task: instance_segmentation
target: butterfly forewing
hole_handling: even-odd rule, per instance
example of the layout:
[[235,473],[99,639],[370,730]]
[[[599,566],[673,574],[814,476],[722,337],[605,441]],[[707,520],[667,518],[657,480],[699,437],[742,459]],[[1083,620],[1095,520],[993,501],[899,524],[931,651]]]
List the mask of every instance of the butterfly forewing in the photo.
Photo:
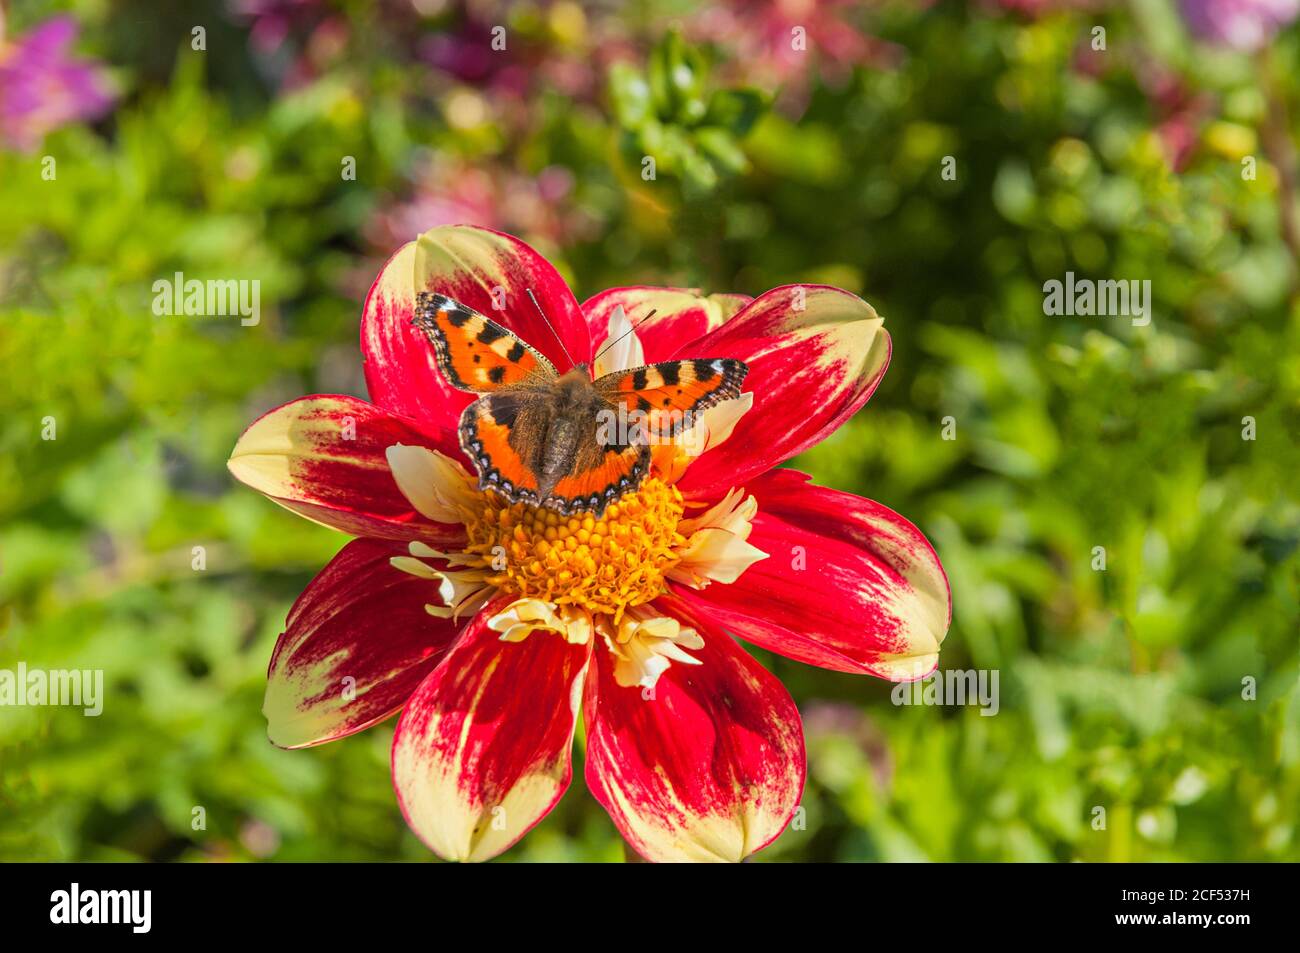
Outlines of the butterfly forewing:
[[737,397],[748,369],[744,362],[733,359],[699,359],[663,362],[609,374],[595,381],[596,390],[627,415],[640,414],[651,437],[661,439],[674,436],[690,428],[700,412],[726,399]]
[[450,383],[459,389],[480,393],[489,393],[525,383],[542,384],[556,377],[555,369],[543,355],[496,322],[444,295],[421,291],[417,296],[414,324],[425,333],[433,345],[439,368]]

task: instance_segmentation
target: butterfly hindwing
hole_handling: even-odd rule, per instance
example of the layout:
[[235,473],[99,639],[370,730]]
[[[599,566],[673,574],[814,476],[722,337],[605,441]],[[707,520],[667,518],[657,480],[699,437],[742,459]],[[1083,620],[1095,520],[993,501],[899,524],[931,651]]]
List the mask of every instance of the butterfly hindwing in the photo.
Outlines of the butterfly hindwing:
[[492,393],[518,384],[551,380],[557,376],[554,367],[543,355],[496,322],[444,295],[421,291],[417,296],[414,324],[424,331],[433,345],[439,368],[453,386],[471,392]]
[[576,452],[570,472],[556,482],[544,504],[566,516],[579,509],[593,511],[598,518],[603,514],[608,505],[639,485],[648,473],[651,457],[650,447],[643,440],[626,444],[601,444],[593,440],[583,442]]
[[512,500],[536,505],[540,503],[538,479],[535,466],[539,442],[547,432],[552,413],[545,391],[520,390],[486,395],[473,402],[462,413],[459,430],[460,446],[473,462],[480,476],[479,485],[481,489],[494,488]]
[[646,428],[651,437],[660,439],[675,436],[690,427],[698,413],[726,399],[737,397],[749,367],[744,362],[733,359],[699,359],[663,362],[606,375],[595,382],[595,389],[627,414],[638,412],[644,415]]

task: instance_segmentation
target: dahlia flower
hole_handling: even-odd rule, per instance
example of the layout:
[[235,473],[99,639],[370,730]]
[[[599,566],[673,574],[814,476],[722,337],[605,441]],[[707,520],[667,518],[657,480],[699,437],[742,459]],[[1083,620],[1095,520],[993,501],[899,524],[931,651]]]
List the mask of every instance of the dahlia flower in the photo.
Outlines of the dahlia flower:
[[[812,285],[777,288],[757,298],[646,286],[606,290],[580,305],[553,266],[519,239],[479,227],[449,226],[429,231],[391,257],[370,289],[360,330],[370,402],[343,395],[307,396],[265,413],[240,437],[228,464],[235,477],[292,511],[354,536],[294,603],[272,656],[264,708],[272,743],[292,749],[346,737],[399,713],[390,763],[398,802],[411,830],[444,859],[483,860],[505,851],[548,813],[571,783],[571,749],[579,716],[585,721],[585,781],[632,849],[650,861],[739,861],[777,838],[796,810],[806,776],[800,714],[784,686],[740,647],[735,637],[808,664],[895,680],[914,680],[933,672],[951,616],[947,578],[932,548],[914,525],[878,503],[812,484],[802,472],[772,468],[825,438],[865,404],[887,369],[891,342],[872,306],[844,290]],[[561,372],[595,357],[595,374],[673,358],[738,358],[748,365],[747,391],[700,414],[690,432],[655,446],[649,476],[601,514],[565,516],[481,490],[457,439],[457,420],[473,395],[454,389],[438,370],[433,349],[412,321],[418,291],[439,292],[496,320],[542,352]]]

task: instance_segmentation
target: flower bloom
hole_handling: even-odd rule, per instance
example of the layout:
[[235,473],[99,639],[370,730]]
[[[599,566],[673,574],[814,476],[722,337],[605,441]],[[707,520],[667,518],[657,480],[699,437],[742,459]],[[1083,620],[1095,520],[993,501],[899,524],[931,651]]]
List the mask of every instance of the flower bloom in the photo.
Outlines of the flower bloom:
[[852,20],[872,5],[849,0],[730,0],[702,8],[689,24],[691,35],[731,48],[738,63],[744,64],[746,71],[776,83],[799,82],[815,63],[825,79],[842,86],[856,66],[883,67],[895,65],[903,56],[902,48],[864,32]]
[[[243,433],[228,464],[237,478],[299,514],[355,536],[294,603],[271,661],[264,709],[273,743],[293,749],[344,737],[401,712],[392,747],[392,776],[402,813],[419,838],[445,859],[482,860],[506,850],[550,810],[571,782],[570,750],[580,711],[585,723],[587,784],[633,849],[650,860],[740,860],[774,840],[797,808],[806,772],[800,717],[787,691],[731,635],[812,665],[895,680],[915,680],[933,671],[951,617],[947,579],[934,552],[917,528],[880,504],[808,483],[806,474],[772,467],[822,440],[865,404],[884,374],[891,347],[881,319],[860,298],[826,285],[778,288],[755,299],[645,286],[608,290],[580,305],[555,269],[524,242],[487,229],[451,225],[429,231],[391,257],[369,292],[361,332],[370,402],[336,394],[305,397],[268,412]],[[747,362],[749,392],[708,409],[683,438],[655,447],[650,476],[602,514],[567,517],[479,490],[456,438],[458,418],[473,396],[452,388],[438,371],[431,346],[411,323],[417,290],[442,293],[495,319],[544,353],[560,371],[595,358],[595,374],[673,358],[736,358]]]
[[72,122],[97,118],[107,112],[114,99],[98,65],[74,60],[67,51],[75,39],[78,28],[76,21],[66,16],[50,19],[12,41],[5,41],[3,11],[0,11],[0,145],[27,151],[37,148],[46,134]]
[[1282,29],[1295,20],[1300,13],[1300,0],[1181,0],[1181,9],[1183,17],[1194,34],[1210,43],[1244,52],[1253,52],[1262,48]]

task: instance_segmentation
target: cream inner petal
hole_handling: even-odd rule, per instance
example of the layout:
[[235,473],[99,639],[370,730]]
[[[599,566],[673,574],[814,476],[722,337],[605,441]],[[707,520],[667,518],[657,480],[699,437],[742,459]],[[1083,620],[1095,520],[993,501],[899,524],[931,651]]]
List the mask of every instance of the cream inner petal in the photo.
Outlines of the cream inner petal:
[[675,551],[680,561],[667,573],[670,579],[698,589],[706,588],[712,582],[733,583],[749,566],[769,555],[746,541],[752,531],[752,521],[757,513],[757,500],[752,496],[746,497],[743,490],[733,488],[724,498],[700,516],[681,521],[677,529],[686,539],[686,543]]
[[737,397],[724,400],[702,412],[693,428],[678,437],[678,441],[694,456],[699,456],[721,444],[730,437],[737,423],[753,407],[753,392],[744,392]]
[[607,374],[643,366],[645,362],[644,349],[621,303],[616,307],[609,320],[607,337],[601,345],[593,365],[593,377],[598,378]]
[[488,627],[501,633],[501,641],[520,642],[536,631],[548,631],[560,634],[570,644],[586,644],[591,638],[593,626],[591,617],[585,610],[572,606],[559,606],[544,600],[528,598],[515,601],[488,620]]
[[616,659],[614,673],[617,684],[623,687],[639,686],[644,689],[653,689],[661,675],[675,662],[698,666],[701,661],[686,653],[686,649],[699,650],[705,643],[694,629],[682,626],[675,618],[655,615],[647,606],[631,609],[617,626],[605,617],[597,621],[597,627]]
[[464,523],[467,512],[472,512],[478,502],[470,475],[460,463],[445,455],[424,447],[396,444],[386,449],[387,460],[395,481],[401,491],[415,509],[427,518],[444,523]]
[[395,569],[437,583],[439,597],[444,601],[442,606],[427,604],[425,610],[435,617],[457,619],[464,615],[471,615],[487,601],[494,589],[487,580],[491,573],[485,569],[438,570],[418,557],[431,557],[443,558],[441,553],[418,541],[408,544],[408,551],[413,555],[392,557],[389,561]]

